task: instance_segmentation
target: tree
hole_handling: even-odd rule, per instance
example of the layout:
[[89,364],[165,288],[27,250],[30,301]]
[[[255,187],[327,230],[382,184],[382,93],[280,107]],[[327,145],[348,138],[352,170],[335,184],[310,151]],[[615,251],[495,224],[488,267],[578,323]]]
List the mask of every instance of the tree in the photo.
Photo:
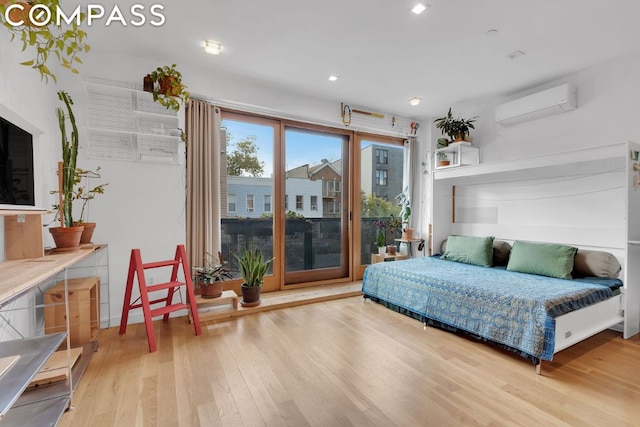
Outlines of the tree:
[[399,207],[394,205],[393,203],[375,195],[376,194],[365,194],[364,191],[361,195],[361,217],[383,217],[387,216],[398,215]]
[[256,136],[251,135],[242,140],[238,141],[234,143],[234,149],[227,157],[227,173],[231,176],[237,176],[248,175],[256,177],[260,177],[264,172],[265,163],[260,161],[258,157],[258,148],[256,142]]

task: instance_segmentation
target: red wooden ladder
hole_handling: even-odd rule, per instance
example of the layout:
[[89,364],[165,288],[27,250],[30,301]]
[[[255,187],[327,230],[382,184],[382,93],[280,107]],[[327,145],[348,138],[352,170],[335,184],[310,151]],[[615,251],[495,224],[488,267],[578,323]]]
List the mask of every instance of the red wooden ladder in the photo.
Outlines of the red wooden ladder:
[[[150,353],[156,351],[157,347],[153,327],[152,318],[163,314],[163,320],[168,320],[170,313],[180,310],[187,309],[191,312],[196,335],[201,335],[201,329],[195,300],[195,295],[188,262],[184,245],[178,245],[176,251],[174,260],[170,260],[147,263],[142,262],[140,249],[132,249],[131,254],[119,334],[125,334],[130,310],[142,307],[143,311]],[[171,278],[169,282],[152,285],[147,285],[144,274],[144,270],[172,266]],[[174,293],[179,292],[180,286],[186,286],[187,297],[190,304],[180,303],[173,303]],[[135,301],[131,302],[134,279],[136,275],[139,286],[140,295]],[[153,300],[149,300],[149,292],[168,290],[166,297]],[[182,282],[177,281],[180,265],[186,281]],[[149,306],[164,302],[164,306],[153,309]]]

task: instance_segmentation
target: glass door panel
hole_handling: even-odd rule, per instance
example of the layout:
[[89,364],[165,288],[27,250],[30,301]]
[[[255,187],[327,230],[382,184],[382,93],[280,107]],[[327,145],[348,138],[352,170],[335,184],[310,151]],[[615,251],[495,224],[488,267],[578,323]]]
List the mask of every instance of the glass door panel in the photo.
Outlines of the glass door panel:
[[290,284],[348,277],[349,244],[348,235],[348,150],[348,137],[328,132],[314,131],[291,127],[285,127],[285,195],[284,199],[285,221],[284,233],[285,273],[285,284]]
[[[377,141],[372,138],[360,141],[360,247],[360,257],[362,265],[371,264],[371,255],[378,252],[376,240],[380,230],[383,234],[385,245],[397,244],[393,239],[401,237],[401,230],[398,218],[401,208],[397,203],[396,197],[402,192],[403,178],[403,166],[404,146]],[[392,226],[395,222],[397,227]]]
[[[279,130],[279,124],[274,121],[259,119],[248,120],[245,116],[235,119],[234,113],[224,113],[221,128],[223,147],[221,155],[221,203],[222,251],[225,263],[232,271],[234,277],[240,277],[235,255],[240,253],[246,248],[259,248],[267,259],[274,256],[274,177],[274,148]],[[265,280],[264,291],[279,289],[279,281],[273,277],[275,264],[271,263]]]

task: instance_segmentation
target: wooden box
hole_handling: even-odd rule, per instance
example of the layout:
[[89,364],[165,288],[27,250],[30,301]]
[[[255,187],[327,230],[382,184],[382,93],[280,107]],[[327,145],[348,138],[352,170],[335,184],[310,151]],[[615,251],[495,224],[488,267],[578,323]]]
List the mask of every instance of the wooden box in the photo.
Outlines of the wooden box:
[[[70,330],[70,337],[71,347],[75,347],[98,340],[98,335],[100,315],[99,311],[100,299],[99,293],[100,289],[100,277],[88,277],[77,279],[69,279],[68,283]],[[64,281],[61,281],[45,292],[45,302],[44,313],[45,333],[66,332],[65,309],[65,296]]]

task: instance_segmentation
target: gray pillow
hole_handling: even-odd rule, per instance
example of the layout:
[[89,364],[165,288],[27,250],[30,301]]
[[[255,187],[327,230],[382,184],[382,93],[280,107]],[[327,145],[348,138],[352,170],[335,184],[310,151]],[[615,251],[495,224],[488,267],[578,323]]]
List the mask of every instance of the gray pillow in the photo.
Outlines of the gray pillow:
[[610,253],[602,251],[588,250],[579,249],[575,256],[572,276],[577,277],[592,277],[617,278],[621,270],[621,266],[616,257]]

